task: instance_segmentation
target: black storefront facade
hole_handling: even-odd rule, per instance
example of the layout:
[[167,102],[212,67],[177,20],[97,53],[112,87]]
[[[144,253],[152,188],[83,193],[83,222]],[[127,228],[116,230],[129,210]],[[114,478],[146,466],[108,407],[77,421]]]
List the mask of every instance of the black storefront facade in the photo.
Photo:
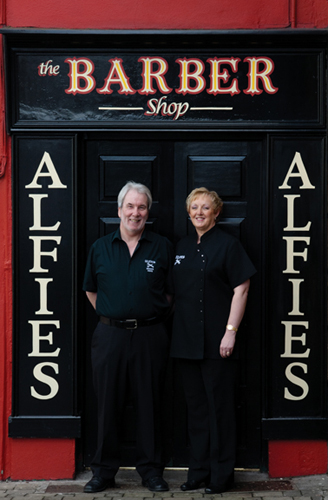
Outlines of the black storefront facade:
[[[326,86],[327,38],[324,32],[101,32],[7,31],[5,35],[7,98],[7,122],[13,146],[14,254],[14,314],[13,403],[8,432],[11,438],[76,438],[80,452],[79,466],[88,466],[93,452],[95,415],[89,356],[91,335],[97,320],[81,289],[87,251],[94,240],[118,227],[116,195],[128,179],[148,184],[155,198],[148,225],[174,242],[192,230],[183,204],[192,188],[204,185],[219,192],[225,202],[221,225],[240,238],[258,271],[252,282],[247,313],[240,330],[241,362],[238,413],[238,468],[267,468],[268,443],[277,440],[327,440],[326,363],[326,135]],[[179,467],[187,465],[186,413],[178,375],[172,362],[167,379],[166,450],[169,466]],[[125,425],[124,465],[133,465],[133,413],[128,404]]]

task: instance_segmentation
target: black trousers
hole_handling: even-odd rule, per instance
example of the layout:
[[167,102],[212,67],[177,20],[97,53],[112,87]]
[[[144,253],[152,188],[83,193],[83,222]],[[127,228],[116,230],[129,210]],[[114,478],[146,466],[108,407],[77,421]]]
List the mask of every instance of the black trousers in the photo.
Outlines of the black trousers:
[[94,386],[98,403],[98,435],[97,450],[91,465],[94,474],[113,479],[120,465],[120,430],[128,389],[131,391],[136,417],[136,468],[142,478],[146,479],[155,475],[162,475],[164,467],[162,460],[161,437],[161,408],[168,354],[169,342],[165,327],[161,324],[130,330],[120,329],[99,322],[93,335],[92,344],[92,362]]
[[237,360],[221,359],[188,360],[178,359],[182,377],[182,381],[186,399],[188,412],[188,427],[190,446],[190,458],[188,479],[193,480],[209,482],[217,486],[229,484],[233,480],[236,452],[236,437],[235,394],[237,370]]

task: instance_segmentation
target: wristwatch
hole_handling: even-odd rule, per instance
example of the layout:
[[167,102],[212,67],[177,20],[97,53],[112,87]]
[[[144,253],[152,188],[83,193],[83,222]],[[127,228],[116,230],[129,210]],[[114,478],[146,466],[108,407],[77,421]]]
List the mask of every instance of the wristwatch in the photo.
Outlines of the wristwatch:
[[237,328],[232,325],[228,324],[227,326],[226,324],[226,329],[230,331],[234,331],[237,332],[238,330],[238,328]]

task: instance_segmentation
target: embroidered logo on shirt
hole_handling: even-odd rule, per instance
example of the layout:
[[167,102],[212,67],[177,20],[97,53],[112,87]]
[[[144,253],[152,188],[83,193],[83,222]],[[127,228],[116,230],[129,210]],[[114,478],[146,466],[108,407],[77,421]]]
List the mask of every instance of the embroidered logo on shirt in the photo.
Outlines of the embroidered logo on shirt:
[[154,271],[154,267],[156,263],[156,261],[150,260],[145,260],[146,266],[146,270],[147,272],[151,272],[152,273]]
[[175,257],[175,261],[174,265],[179,264],[181,264],[181,260],[184,259],[185,259],[185,255],[176,255]]

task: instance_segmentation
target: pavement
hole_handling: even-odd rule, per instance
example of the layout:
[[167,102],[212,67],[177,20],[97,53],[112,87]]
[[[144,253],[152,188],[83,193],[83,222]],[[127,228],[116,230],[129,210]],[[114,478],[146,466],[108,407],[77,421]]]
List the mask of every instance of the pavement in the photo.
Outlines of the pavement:
[[108,489],[101,493],[91,494],[83,493],[83,487],[92,475],[89,470],[77,475],[76,479],[72,480],[15,481],[7,480],[0,483],[0,499],[13,500],[121,500],[147,500],[152,498],[156,500],[172,498],[182,500],[198,500],[202,498],[210,500],[221,498],[225,500],[240,500],[253,498],[259,500],[318,500],[322,499],[328,500],[328,474],[287,478],[270,479],[266,473],[247,471],[236,471],[235,476],[235,484],[233,489],[222,494],[214,495],[204,494],[204,489],[186,492],[180,491],[180,486],[186,479],[186,470],[165,470],[164,477],[170,486],[170,491],[163,493],[153,493],[141,485],[141,481],[136,470],[119,470],[116,479],[116,488]]

